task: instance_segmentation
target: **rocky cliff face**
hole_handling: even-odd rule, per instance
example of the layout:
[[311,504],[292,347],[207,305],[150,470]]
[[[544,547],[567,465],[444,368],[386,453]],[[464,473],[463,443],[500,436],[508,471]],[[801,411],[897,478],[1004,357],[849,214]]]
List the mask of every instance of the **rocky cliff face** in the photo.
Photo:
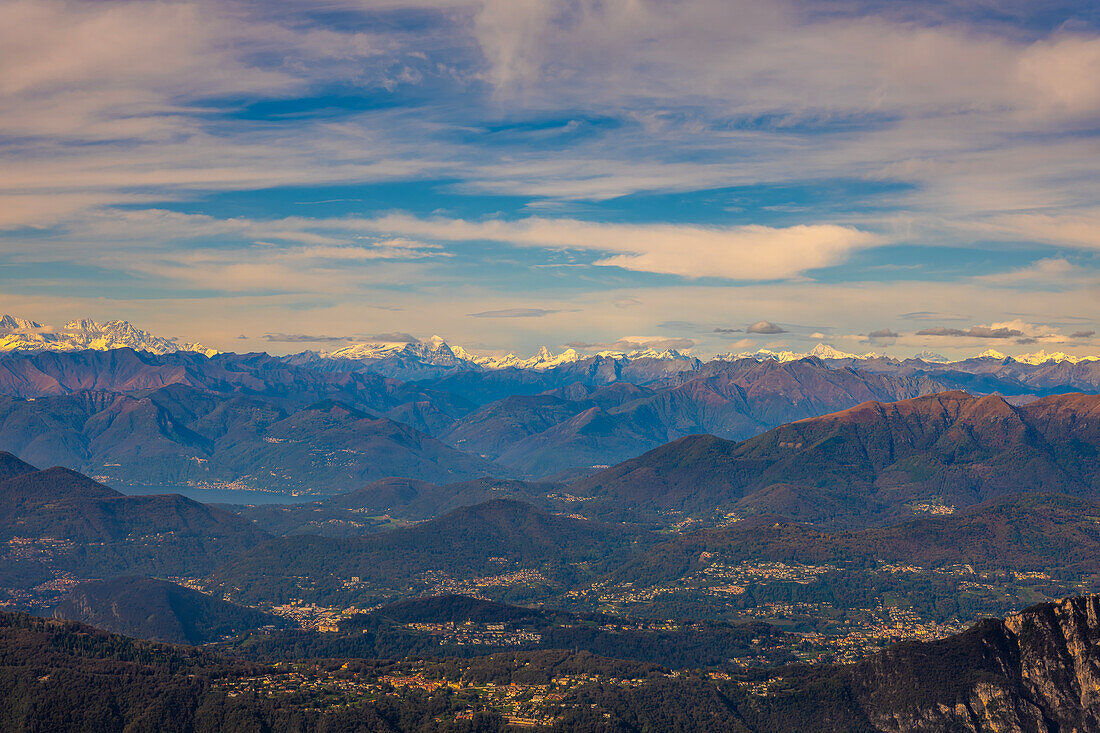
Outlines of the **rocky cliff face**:
[[1100,730],[1100,596],[1086,596],[1036,606],[998,621],[985,621],[966,634],[929,645],[899,647],[851,670],[865,715],[878,730],[895,732],[971,731],[975,733],[1093,733]]
[[1018,644],[1020,683],[1049,721],[1053,721],[1059,731],[1100,731],[1100,596],[1093,596],[1063,600],[1055,604],[1046,604],[1006,618],[1004,626]]

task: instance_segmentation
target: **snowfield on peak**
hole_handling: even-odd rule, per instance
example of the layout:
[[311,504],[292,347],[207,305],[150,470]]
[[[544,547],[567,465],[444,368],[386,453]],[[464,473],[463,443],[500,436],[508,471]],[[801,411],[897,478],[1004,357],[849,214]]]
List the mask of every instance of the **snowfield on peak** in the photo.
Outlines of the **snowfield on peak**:
[[780,362],[796,361],[808,357],[814,357],[825,360],[856,359],[874,359],[883,356],[874,351],[861,355],[844,352],[823,343],[818,343],[810,352],[797,352],[786,350],[776,352],[768,349],[762,349],[752,352],[731,353],[716,355],[716,360],[731,361],[743,359],[754,359],[758,361],[774,360]]
[[79,351],[90,350],[103,351],[120,348],[128,348],[160,355],[181,351],[196,352],[209,357],[218,354],[218,350],[191,343],[181,343],[174,339],[156,336],[125,321],[111,321],[104,323],[88,320],[71,321],[58,330],[35,322],[5,314],[0,320],[0,352],[27,351]]
[[1049,362],[1068,362],[1072,364],[1091,361],[1096,361],[1100,360],[1100,356],[1076,356],[1060,352],[1053,352],[1049,353],[1044,350],[1021,355],[1013,357],[1016,361],[1035,365],[1043,364]]
[[454,366],[476,367],[493,370],[509,368],[530,369],[547,369],[577,361],[583,357],[576,351],[570,348],[556,356],[544,345],[534,357],[523,358],[511,353],[502,356],[482,355],[473,353],[460,346],[451,347],[438,335],[426,341],[370,342],[352,344],[330,352],[320,352],[322,358],[368,361],[396,358],[411,358],[428,365],[445,367]]
[[490,369],[516,368],[523,369],[548,369],[565,364],[576,362],[583,357],[575,350],[570,348],[555,356],[547,347],[543,345],[535,356],[527,358],[522,358],[510,353],[502,357],[473,354],[460,347],[455,347],[455,354],[483,368]]
[[464,360],[456,354],[440,336],[434,336],[426,341],[392,341],[364,342],[349,345],[331,352],[321,352],[321,356],[325,358],[361,360],[375,360],[396,357],[407,357],[429,364],[440,366],[458,366]]
[[[391,375],[406,378],[423,374],[425,368],[481,370],[549,370],[593,359],[609,359],[624,364],[643,360],[655,362],[682,362],[681,366],[695,369],[709,360],[673,349],[642,348],[631,350],[605,350],[594,353],[584,353],[570,347],[557,354],[543,345],[534,356],[524,357],[510,352],[503,355],[475,353],[460,346],[450,346],[439,334],[423,340],[408,335],[408,340],[370,340],[346,345],[332,351],[304,352],[286,357],[304,363],[317,359],[359,361],[368,369],[382,369]],[[223,352],[203,345],[154,335],[126,321],[73,320],[58,328],[10,315],[0,315],[0,352],[69,352],[89,350],[102,351],[125,348],[162,355],[178,352],[195,352],[210,357]],[[954,364],[976,358],[1039,366],[1062,363],[1074,365],[1100,361],[1100,356],[1041,351],[1011,356],[991,348],[973,357],[951,358],[926,350],[911,357],[892,357],[875,352],[853,354],[824,343],[819,343],[808,351],[759,349],[755,351],[717,354],[708,361],[729,362],[743,360],[786,362],[815,358],[828,362],[873,362],[900,364],[902,360],[913,359],[932,365]]]

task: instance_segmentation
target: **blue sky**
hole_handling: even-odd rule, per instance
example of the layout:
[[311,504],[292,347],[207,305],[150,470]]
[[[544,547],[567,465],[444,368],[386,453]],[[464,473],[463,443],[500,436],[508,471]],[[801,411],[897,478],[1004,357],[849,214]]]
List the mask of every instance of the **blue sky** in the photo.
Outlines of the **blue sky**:
[[[332,346],[320,336],[365,339],[391,331],[442,337],[474,349],[531,353],[539,346],[635,344],[688,348],[701,355],[766,347],[805,349],[822,340],[848,351],[971,353],[982,350],[1099,353],[1100,243],[1100,10],[1096,4],[945,0],[941,2],[744,2],[733,0],[410,1],[228,2],[64,2],[0,1],[0,302],[3,310],[52,324],[76,317],[131,320],[141,327],[224,349],[282,352]],[[749,323],[777,323],[779,333],[746,333]],[[279,342],[270,333],[319,338]]]

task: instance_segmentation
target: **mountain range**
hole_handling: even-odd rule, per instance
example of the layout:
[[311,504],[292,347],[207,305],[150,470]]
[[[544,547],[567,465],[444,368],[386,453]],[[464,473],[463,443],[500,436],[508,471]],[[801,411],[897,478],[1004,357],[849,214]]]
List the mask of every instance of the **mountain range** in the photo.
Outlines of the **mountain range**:
[[[533,357],[522,357],[509,353],[503,356],[476,354],[462,347],[450,345],[437,334],[426,340],[395,334],[400,340],[373,340],[354,343],[329,351],[305,351],[291,357],[299,363],[315,360],[347,360],[399,370],[415,370],[416,366],[497,369],[515,368],[542,370],[591,358],[569,347],[557,355],[544,345]],[[70,351],[127,348],[158,354],[189,351],[211,356],[220,352],[198,344],[180,342],[175,338],[156,336],[120,319],[103,323],[87,319],[70,321],[60,329],[6,314],[0,316],[0,352]],[[795,361],[809,357],[844,362],[890,359],[876,352],[852,354],[820,342],[808,352],[761,350],[716,354],[714,361],[764,360]],[[594,353],[595,357],[631,360],[646,359],[684,362],[693,367],[704,362],[692,356],[673,349],[636,348],[631,350],[605,350]],[[1100,361],[1100,356],[1078,356],[1065,353],[1040,351],[1009,357],[994,349],[987,349],[976,357],[1003,361],[1007,359],[1030,365],[1064,362],[1073,363]],[[957,363],[931,352],[924,352],[915,359],[931,363]]]
[[993,497],[1024,491],[1060,492],[1097,500],[1100,492],[1100,396],[1073,394],[1048,397],[1017,407],[994,395],[975,397],[962,392],[946,392],[890,403],[871,401],[840,412],[793,422],[738,443],[707,435],[685,437],[571,484],[569,493],[588,499],[580,511],[591,517],[657,521],[661,515],[714,518],[728,513],[780,514],[832,527],[855,527],[892,522],[913,514],[916,504],[948,510],[973,505]]
[[[689,668],[683,675],[635,673],[630,686],[595,685],[563,698],[562,726],[584,726],[588,709],[663,729],[671,719],[751,731],[781,730],[784,725],[837,730],[892,730],[890,720],[906,720],[903,730],[982,729],[993,721],[1006,730],[1032,731],[1036,720],[1089,729],[1092,705],[1078,699],[1100,675],[1089,650],[1095,642],[1093,598],[1071,600],[976,624],[964,634],[928,644],[901,645],[852,665],[745,669],[729,662],[732,656],[772,666],[827,639],[840,639],[863,614],[898,608],[940,625],[1013,610],[1035,600],[1095,589],[1100,573],[1099,396],[1062,394],[1014,405],[999,397],[947,392],[886,403],[872,401],[835,413],[789,423],[738,443],[710,436],[688,437],[566,485],[480,478],[446,485],[387,478],[338,497],[287,509],[281,523],[240,509],[211,507],[179,496],[127,496],[65,468],[39,470],[11,454],[0,454],[0,576],[11,604],[58,589],[48,612],[150,638],[191,643],[218,642],[254,660],[274,660],[452,655],[470,668],[482,654],[507,649],[513,663],[491,658],[483,663],[496,670],[539,664],[536,654],[564,649]],[[228,642],[224,639],[252,629],[285,624],[241,603],[368,609],[344,618],[340,633],[269,629]],[[105,638],[50,625],[65,639],[53,654],[84,653]],[[26,621],[0,621],[0,635],[28,628]],[[588,656],[575,663],[590,671],[611,664]],[[778,495],[790,500],[784,517],[769,503]],[[165,580],[174,577],[207,590],[201,594]],[[117,639],[108,647],[126,655],[134,648]],[[722,665],[694,678],[691,666]],[[777,616],[785,631],[760,622]],[[317,410],[349,410],[330,402]]]
[[[206,651],[144,643],[66,622],[0,613],[5,664],[0,689],[0,728],[69,729],[93,720],[106,729],[172,728],[503,730],[505,698],[564,729],[641,730],[1083,731],[1098,728],[1100,601],[1090,595],[1024,609],[1029,604],[1100,589],[1100,361],[986,356],[956,362],[844,354],[822,346],[809,355],[760,354],[703,361],[677,353],[551,354],[492,362],[435,339],[285,356],[203,352],[115,324],[73,324],[58,331],[8,317],[0,321],[9,348],[0,359],[0,540],[0,607],[32,610],[154,640],[210,645]],[[205,505],[174,490],[228,488],[238,503]],[[301,495],[303,504],[250,505],[259,490]],[[936,640],[872,650],[906,637]]]
[[197,344],[180,342],[176,339],[157,336],[135,327],[127,321],[112,321],[101,323],[91,320],[77,320],[69,322],[59,329],[48,327],[36,322],[4,314],[0,319],[0,352],[25,352],[54,351],[67,352],[89,350],[105,351],[120,348],[130,348],[157,354],[185,351],[200,353],[210,357],[219,351]]
[[1045,398],[1015,406],[996,396],[974,397],[962,392],[947,392],[888,403],[870,401],[844,411],[790,423],[739,443],[707,435],[692,435],[570,482],[530,482],[483,478],[446,485],[391,477],[348,493],[308,504],[246,507],[239,510],[274,533],[362,534],[401,521],[421,521],[456,507],[502,497],[527,502],[547,510],[579,514],[596,519],[664,527],[685,521],[719,524],[728,516],[779,515],[831,528],[858,528],[895,523],[929,512],[948,513],[1010,494],[1056,492],[1100,501],[1100,396],[1073,394]]
[[[714,617],[760,605],[769,593],[792,592],[815,603],[827,598],[839,609],[860,607],[885,591],[935,615],[968,617],[983,610],[1001,610],[1040,591],[1048,596],[1091,585],[1100,574],[1100,505],[1095,500],[1037,491],[1004,495],[955,513],[921,517],[853,532],[835,531],[774,515],[758,515],[714,525],[681,526],[671,535],[667,531],[680,516],[666,517],[661,531],[548,512],[513,498],[482,500],[486,492],[530,496],[584,510],[558,493],[537,497],[546,485],[458,485],[453,503],[474,502],[428,520],[368,532],[343,530],[317,535],[319,528],[305,521],[318,507],[306,505],[283,526],[259,516],[260,528],[236,514],[176,496],[125,496],[71,471],[56,468],[38,471],[9,456],[0,456],[0,467],[13,476],[0,483],[0,540],[4,542],[2,585],[17,594],[56,579],[111,578],[122,573],[201,578],[208,588],[242,603],[273,603],[301,599],[326,605],[373,604],[462,589],[508,601],[565,603],[584,609],[601,608],[608,593],[634,597],[629,606],[633,615]],[[737,574],[737,567],[821,566],[804,580],[756,580],[759,589],[729,598],[692,585],[711,572]],[[977,579],[1028,572],[1038,579],[993,595],[960,592]],[[332,522],[350,524],[377,509],[359,509],[373,494],[362,492],[342,496]],[[96,589],[82,607],[107,624],[110,604],[93,601],[127,586]],[[409,505],[425,512],[416,493]],[[664,588],[660,603],[648,588]],[[388,496],[405,494],[399,485]]]
[[[248,388],[222,393],[178,383],[156,389],[121,392],[93,390],[29,399],[0,396],[0,446],[35,464],[71,466],[120,485],[172,488],[184,485],[327,493],[349,490],[385,476],[402,475],[437,481],[460,480],[491,473],[494,467],[485,459],[459,451],[406,424],[335,399],[310,400],[325,393],[324,387],[314,392],[305,380],[293,384],[297,400],[257,394]],[[386,384],[362,383],[353,391],[359,403],[394,404],[402,398],[386,393]],[[346,383],[328,391],[339,396],[346,391]]]
[[[128,349],[101,351],[10,353],[0,358],[0,448],[40,465],[64,465],[116,483],[140,487],[221,486],[313,494],[339,493],[390,476],[445,483],[488,476],[567,481],[694,433],[740,441],[787,422],[842,410],[869,400],[888,402],[960,388],[974,394],[1001,393],[1017,404],[1051,393],[1100,391],[1100,362],[1030,364],[984,358],[951,364],[873,359],[853,364],[818,359],[714,362],[596,356],[543,369],[418,366],[421,375],[411,382],[377,371],[381,362],[227,354],[209,356],[181,351],[160,355]],[[255,471],[260,457],[268,469]]]

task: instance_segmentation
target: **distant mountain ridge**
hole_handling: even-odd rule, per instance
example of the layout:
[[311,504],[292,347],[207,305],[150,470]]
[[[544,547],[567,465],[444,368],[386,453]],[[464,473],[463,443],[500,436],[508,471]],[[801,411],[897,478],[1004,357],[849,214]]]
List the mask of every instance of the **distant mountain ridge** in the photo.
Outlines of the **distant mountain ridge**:
[[[367,371],[325,371],[262,355],[153,354],[122,349],[105,352],[38,353],[0,358],[0,446],[33,463],[64,465],[118,482],[145,486],[242,481],[246,487],[315,493],[346,491],[389,475],[446,483],[487,475],[541,477],[567,470],[614,463],[686,434],[706,431],[742,438],[782,422],[846,407],[865,399],[889,400],[947,388],[928,378],[827,369],[818,361],[724,363],[722,370],[695,372],[696,380],[685,380],[682,372],[654,376],[649,362],[622,363],[608,358],[538,371],[453,372],[438,378],[404,382]],[[380,453],[369,433],[396,447]],[[258,457],[273,465],[257,473]],[[348,430],[358,420],[362,429]]]
[[327,400],[301,406],[244,394],[228,396],[182,385],[173,385],[132,394],[88,392],[26,400],[0,396],[0,445],[34,463],[71,466],[88,473],[135,486],[227,485],[290,492],[316,487],[327,493],[355,489],[371,481],[398,474],[438,482],[462,481],[494,472],[489,461],[457,450],[405,424],[339,401]]
[[[288,357],[300,364],[315,360],[353,361],[372,365],[381,370],[394,373],[428,367],[475,369],[521,369],[544,370],[599,357],[630,361],[645,360],[683,362],[691,368],[713,361],[770,360],[782,362],[813,358],[829,361],[853,362],[879,360],[899,363],[906,360],[892,359],[875,352],[860,354],[849,353],[821,342],[807,352],[765,349],[719,354],[707,361],[673,349],[639,348],[624,350],[604,350],[587,356],[570,347],[557,354],[544,345],[533,357],[522,357],[510,352],[502,356],[478,354],[459,346],[451,346],[440,336],[434,335],[423,341],[410,336],[402,340],[368,340],[351,344],[329,351],[308,351]],[[190,351],[212,356],[222,352],[196,343],[180,343],[177,339],[156,336],[119,319],[102,323],[87,319],[74,320],[57,329],[34,321],[10,315],[1,315],[0,320],[0,352],[71,351],[129,348],[161,355],[178,351]],[[1011,357],[991,348],[975,356],[953,361],[928,352],[913,358],[932,364],[957,364],[973,358],[1009,360],[1031,365],[1066,362],[1073,364],[1100,360],[1100,355],[1081,356],[1043,350]]]
[[[1051,394],[1100,391],[1100,361],[1027,363],[988,356],[952,363],[876,358],[709,361],[653,355],[583,357],[543,368],[470,366],[440,340],[369,359],[336,359],[308,353],[279,358],[264,354],[155,353],[127,348],[105,350],[8,352],[0,356],[0,447],[32,463],[64,465],[121,485],[240,487],[293,493],[332,494],[392,476],[446,484],[487,476],[566,482],[689,435],[710,434],[730,440],[746,439],[781,424],[842,410],[868,400],[888,402],[953,390],[1005,395],[1015,404]],[[439,353],[443,362],[432,364],[427,352]],[[334,420],[336,407],[347,410],[341,420]],[[259,471],[259,458],[273,466]]]

